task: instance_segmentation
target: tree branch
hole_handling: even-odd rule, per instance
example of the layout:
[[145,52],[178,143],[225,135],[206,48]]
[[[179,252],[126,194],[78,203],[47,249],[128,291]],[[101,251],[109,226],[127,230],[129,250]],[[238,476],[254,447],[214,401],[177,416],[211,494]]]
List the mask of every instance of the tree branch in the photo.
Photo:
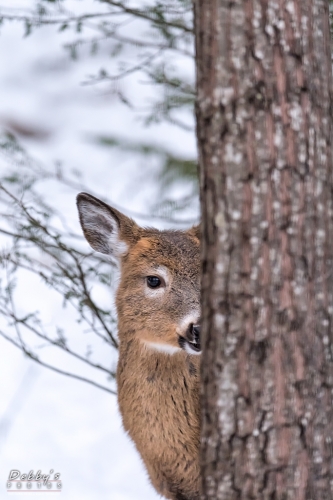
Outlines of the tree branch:
[[22,351],[23,351],[25,355],[42,366],[47,368],[60,374],[82,381],[94,386],[98,388],[114,395],[116,394],[116,392],[91,380],[69,372],[64,371],[49,364],[42,361],[30,352],[25,348],[23,348],[1,330],[0,331],[0,335],[11,343],[16,347]]

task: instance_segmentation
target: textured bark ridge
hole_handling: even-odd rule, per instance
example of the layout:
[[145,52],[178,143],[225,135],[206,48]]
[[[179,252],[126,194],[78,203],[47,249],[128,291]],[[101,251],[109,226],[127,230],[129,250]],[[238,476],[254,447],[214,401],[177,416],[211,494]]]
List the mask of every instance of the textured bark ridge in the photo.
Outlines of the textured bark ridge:
[[201,399],[203,412],[202,447],[203,499],[226,500],[241,499],[328,500],[333,498],[333,362],[332,357],[333,301],[332,154],[332,85],[328,1],[322,0],[195,0],[195,22],[197,61],[197,114],[203,220],[203,355]]

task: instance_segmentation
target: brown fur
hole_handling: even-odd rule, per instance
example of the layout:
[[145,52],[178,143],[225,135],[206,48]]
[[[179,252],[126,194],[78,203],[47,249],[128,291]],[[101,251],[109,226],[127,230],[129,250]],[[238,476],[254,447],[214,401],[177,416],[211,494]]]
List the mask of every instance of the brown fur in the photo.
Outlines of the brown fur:
[[147,468],[151,480],[156,490],[167,498],[177,499],[181,493],[186,500],[198,499],[199,479],[199,469],[198,456],[200,425],[198,383],[199,363],[188,360],[190,356],[182,353],[171,355],[148,352],[136,339],[127,344],[121,343],[120,354],[117,373],[118,387],[118,398],[124,426],[135,443]]
[[[198,227],[186,231],[162,231],[139,228],[133,221],[89,195],[83,194],[78,197],[81,224],[89,243],[96,249],[105,249],[108,242],[105,231],[118,231],[119,240],[127,244],[120,257],[121,278],[117,294],[118,327],[120,344],[117,374],[119,405],[124,427],[133,440],[147,468],[152,484],[159,493],[172,500],[199,500],[199,455],[200,421],[199,386],[200,356],[192,355],[180,349],[172,354],[156,351],[144,342],[163,344],[175,349],[179,348],[179,335],[184,335],[187,325],[184,319],[199,309],[200,279],[199,232]],[[146,276],[159,275],[161,267],[168,274],[166,286],[156,293],[147,288]],[[94,216],[89,211],[89,203],[93,205]]]

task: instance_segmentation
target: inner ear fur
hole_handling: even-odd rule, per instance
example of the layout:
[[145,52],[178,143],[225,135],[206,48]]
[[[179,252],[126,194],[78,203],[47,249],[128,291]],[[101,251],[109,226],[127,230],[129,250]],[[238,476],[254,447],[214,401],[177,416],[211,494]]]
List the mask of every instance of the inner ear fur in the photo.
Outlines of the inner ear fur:
[[112,255],[118,257],[127,252],[128,247],[136,243],[139,238],[140,228],[133,220],[102,201],[87,193],[80,193],[77,197],[77,204],[79,215],[80,223],[85,237],[92,248],[100,253]]

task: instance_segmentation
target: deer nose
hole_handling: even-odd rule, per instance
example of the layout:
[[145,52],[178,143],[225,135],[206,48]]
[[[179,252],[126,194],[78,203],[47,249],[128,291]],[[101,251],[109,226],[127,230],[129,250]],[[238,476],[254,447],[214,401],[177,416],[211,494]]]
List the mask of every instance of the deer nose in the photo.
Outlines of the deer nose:
[[200,343],[200,332],[201,328],[199,324],[195,325],[196,324],[191,323],[188,327],[186,334],[186,337],[189,342],[195,344]]
[[188,327],[186,332],[185,337],[180,337],[179,340],[180,346],[187,352],[193,354],[200,354],[201,350],[200,335],[200,329],[201,329],[199,324],[190,323]]
[[193,341],[194,339],[197,343],[199,341],[200,337],[201,326],[199,325],[193,325],[192,323],[191,328],[191,332],[193,336]]

